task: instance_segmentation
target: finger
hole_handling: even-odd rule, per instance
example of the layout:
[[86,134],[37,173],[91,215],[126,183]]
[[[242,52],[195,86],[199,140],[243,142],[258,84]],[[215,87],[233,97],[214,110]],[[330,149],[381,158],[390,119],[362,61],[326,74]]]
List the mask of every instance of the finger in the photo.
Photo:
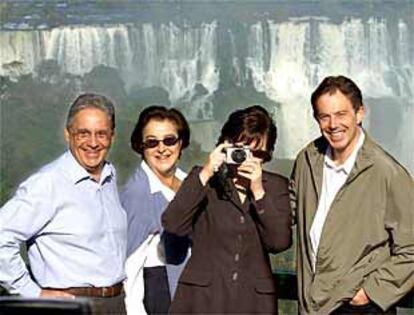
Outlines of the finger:
[[248,162],[243,162],[239,167],[239,168],[244,169],[250,169],[252,171],[260,170],[261,169],[260,164],[259,164],[255,162],[250,162],[246,161]]
[[253,156],[250,156],[252,157],[248,160],[254,162],[260,165],[263,163],[263,160]]
[[223,153],[218,153],[212,156],[212,162],[213,166],[218,166],[218,167],[222,165],[225,160],[225,154]]
[[243,165],[247,165],[256,169],[256,168],[260,168],[260,169],[262,168],[262,164],[260,160],[254,159],[255,160],[251,159],[247,159],[249,160],[245,160],[242,164]]
[[232,146],[232,144],[226,141],[222,143],[217,146],[214,151],[218,152],[222,152],[223,150]]
[[251,172],[242,170],[238,170],[237,173],[239,175],[242,177],[252,180],[250,179],[253,179],[253,177]]
[[237,168],[238,172],[252,173],[254,172],[254,168],[250,166],[246,165],[242,166],[240,166]]

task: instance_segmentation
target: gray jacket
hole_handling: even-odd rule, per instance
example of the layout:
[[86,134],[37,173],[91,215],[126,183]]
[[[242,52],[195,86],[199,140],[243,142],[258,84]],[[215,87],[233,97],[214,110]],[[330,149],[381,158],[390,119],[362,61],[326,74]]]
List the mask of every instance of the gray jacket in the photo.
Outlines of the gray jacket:
[[345,183],[335,197],[324,225],[317,254],[316,272],[312,272],[311,255],[311,244],[309,233],[317,207],[322,183],[324,154],[328,143],[321,137],[310,144],[298,155],[291,178],[292,196],[297,226],[297,239],[298,243],[297,254],[298,293],[301,314],[328,314],[345,302],[350,300],[362,286],[371,300],[385,310],[395,303],[414,287],[414,183],[412,178],[404,168],[367,136],[351,172]]

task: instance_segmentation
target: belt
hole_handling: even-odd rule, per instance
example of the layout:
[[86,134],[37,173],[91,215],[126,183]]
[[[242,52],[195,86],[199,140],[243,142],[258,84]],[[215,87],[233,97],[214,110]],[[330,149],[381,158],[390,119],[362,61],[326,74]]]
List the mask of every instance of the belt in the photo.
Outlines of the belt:
[[71,294],[75,296],[90,297],[95,297],[108,298],[118,296],[122,291],[123,287],[122,283],[119,283],[112,286],[104,287],[82,287],[58,288],[46,288],[48,289],[62,291]]

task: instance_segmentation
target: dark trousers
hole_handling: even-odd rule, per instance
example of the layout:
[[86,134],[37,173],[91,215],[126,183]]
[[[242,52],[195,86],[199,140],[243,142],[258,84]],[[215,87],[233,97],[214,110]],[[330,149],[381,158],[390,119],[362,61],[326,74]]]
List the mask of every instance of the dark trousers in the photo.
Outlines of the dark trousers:
[[92,301],[92,314],[97,315],[126,315],[125,300],[125,293],[121,291],[121,294],[117,296],[113,297],[99,298],[90,298]]
[[396,314],[396,308],[394,307],[391,308],[385,312],[378,306],[375,303],[371,302],[367,304],[359,306],[353,305],[346,303],[331,313],[333,315],[352,314],[356,315],[360,314],[369,315],[375,315],[379,314],[394,315]]
[[165,266],[159,266],[155,267],[144,267],[144,305],[146,310],[149,315],[162,314],[167,314],[171,303],[171,300],[169,286],[166,268]]

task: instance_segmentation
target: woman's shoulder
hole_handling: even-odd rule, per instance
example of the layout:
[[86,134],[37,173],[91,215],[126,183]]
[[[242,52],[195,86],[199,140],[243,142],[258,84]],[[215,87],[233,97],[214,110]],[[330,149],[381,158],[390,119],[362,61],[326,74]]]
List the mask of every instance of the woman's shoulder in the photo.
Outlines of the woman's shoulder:
[[127,181],[122,190],[122,193],[126,193],[131,192],[140,194],[144,193],[148,190],[149,192],[149,181],[147,176],[141,166],[138,166],[130,176]]
[[286,185],[287,187],[288,183],[288,178],[280,174],[274,172],[263,170],[263,179],[266,181],[270,181],[270,182],[285,186]]

